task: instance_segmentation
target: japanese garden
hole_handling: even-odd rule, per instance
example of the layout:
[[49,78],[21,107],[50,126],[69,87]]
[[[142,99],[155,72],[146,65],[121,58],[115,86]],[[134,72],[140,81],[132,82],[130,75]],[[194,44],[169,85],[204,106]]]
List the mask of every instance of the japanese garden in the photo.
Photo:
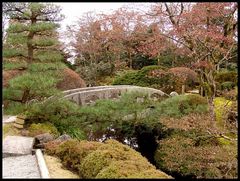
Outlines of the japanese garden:
[[4,2],[2,6],[2,73],[3,77],[2,92],[3,99],[2,104],[3,120],[13,118],[12,122],[3,122],[3,140],[17,137],[32,138],[33,144],[31,151],[41,150],[51,178],[76,178],[80,179],[99,178],[134,178],[183,179],[187,178],[208,179],[232,179],[238,177],[238,108],[238,74],[237,70],[238,34],[238,4],[233,2],[201,2],[190,3],[184,2],[130,3],[110,12],[89,12],[79,15],[77,22],[67,26],[65,32],[60,34],[61,24],[65,17],[60,6],[55,3],[23,3]]

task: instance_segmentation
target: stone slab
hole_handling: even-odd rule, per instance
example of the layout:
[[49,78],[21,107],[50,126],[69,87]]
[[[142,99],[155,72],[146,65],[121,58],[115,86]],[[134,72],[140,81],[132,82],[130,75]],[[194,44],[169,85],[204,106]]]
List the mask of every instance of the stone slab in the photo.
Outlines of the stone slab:
[[3,157],[13,156],[24,155],[31,154],[34,142],[34,138],[32,137],[13,136],[7,136],[3,141]]
[[10,123],[15,121],[16,120],[16,116],[3,116],[3,123]]
[[23,125],[25,122],[25,120],[23,119],[21,119],[17,117],[15,121],[15,123]]
[[10,157],[4,158],[2,159],[3,167],[2,169],[3,173],[3,178],[41,178],[40,172],[39,171],[37,162],[36,157],[35,155],[23,155],[25,156]]
[[24,119],[25,121],[26,117],[25,115],[17,115],[17,118],[22,119]]
[[19,129],[22,129],[23,127],[23,125],[15,123],[13,124],[14,126],[15,127]]

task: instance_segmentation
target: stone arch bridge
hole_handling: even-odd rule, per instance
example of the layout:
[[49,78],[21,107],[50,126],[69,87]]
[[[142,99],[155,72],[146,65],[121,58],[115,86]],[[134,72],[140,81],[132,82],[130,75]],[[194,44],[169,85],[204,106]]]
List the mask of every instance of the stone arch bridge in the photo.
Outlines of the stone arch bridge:
[[140,92],[147,93],[150,98],[154,99],[158,99],[162,97],[169,97],[169,95],[159,90],[151,88],[145,87],[126,85],[116,85],[114,86],[102,86],[92,87],[80,88],[68,90],[63,92],[64,96],[64,98],[68,99],[78,104],[79,105],[88,105],[94,103],[96,100],[101,99],[116,99],[120,97],[122,93],[129,92]]

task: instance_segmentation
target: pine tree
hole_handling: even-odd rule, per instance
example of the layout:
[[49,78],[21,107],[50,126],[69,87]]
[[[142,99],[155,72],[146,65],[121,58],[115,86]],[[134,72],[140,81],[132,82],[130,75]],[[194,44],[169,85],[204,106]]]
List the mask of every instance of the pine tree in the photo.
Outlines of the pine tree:
[[[10,80],[9,87],[5,92],[8,96],[4,99],[17,100],[22,103],[26,103],[32,99],[43,100],[44,97],[48,97],[57,92],[56,85],[59,80],[61,80],[61,71],[65,66],[63,63],[63,57],[59,48],[60,45],[58,39],[58,35],[56,30],[59,26],[56,22],[60,21],[64,18],[60,13],[61,9],[57,6],[49,3],[6,3],[3,7],[3,11],[10,19],[10,24],[7,30],[6,44],[4,45],[3,50],[4,64],[15,64],[14,68],[18,64],[24,64],[26,69],[25,73]],[[20,92],[20,98],[14,98],[16,92]]]

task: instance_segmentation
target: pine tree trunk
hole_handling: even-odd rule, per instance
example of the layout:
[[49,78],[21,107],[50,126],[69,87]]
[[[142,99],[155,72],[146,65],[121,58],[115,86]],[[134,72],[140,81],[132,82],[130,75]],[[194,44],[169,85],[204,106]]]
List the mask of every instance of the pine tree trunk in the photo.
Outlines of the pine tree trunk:
[[[34,32],[30,31],[27,37],[28,41],[27,40],[28,55],[28,61],[31,62],[33,61],[33,54],[34,48],[32,42],[34,36]],[[32,18],[31,21],[31,25],[37,24],[36,23],[36,18]]]
[[33,47],[31,43],[31,41],[33,38],[33,36],[28,36],[28,45],[27,43],[28,51],[28,58],[29,62],[32,62],[33,60]]
[[23,94],[22,101],[22,103],[26,103],[28,101],[29,97],[30,90],[25,90]]

